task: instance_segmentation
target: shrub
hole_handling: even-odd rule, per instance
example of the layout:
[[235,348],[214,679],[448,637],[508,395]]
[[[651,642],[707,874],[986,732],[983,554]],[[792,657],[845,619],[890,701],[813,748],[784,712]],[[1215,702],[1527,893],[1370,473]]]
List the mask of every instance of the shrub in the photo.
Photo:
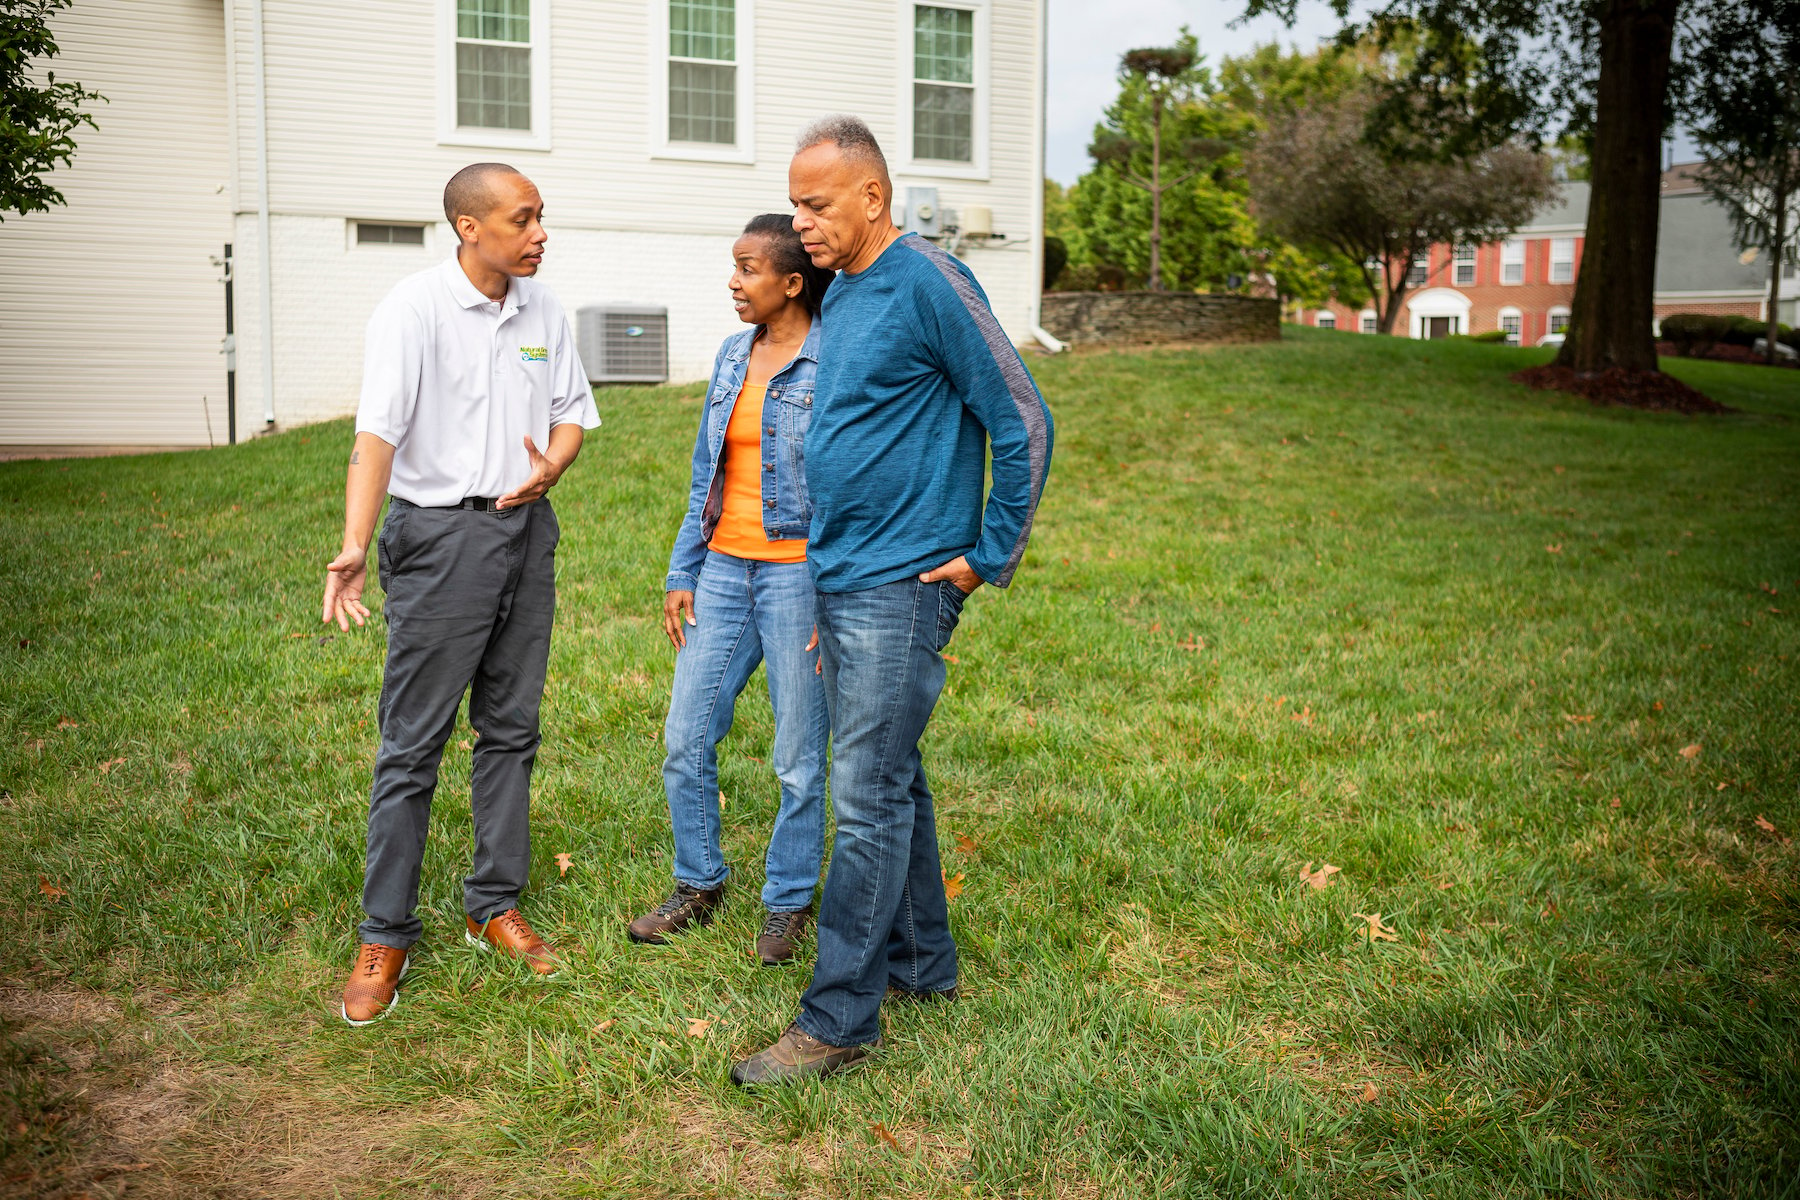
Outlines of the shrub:
[[1780,335],[1779,340],[1784,344],[1800,352],[1800,329],[1789,329],[1788,331]]
[[1059,291],[1121,291],[1142,285],[1131,278],[1122,268],[1109,264],[1080,264],[1067,266],[1060,274],[1052,290]]
[[1714,344],[1725,341],[1736,318],[1707,314],[1684,314],[1666,316],[1661,323],[1662,337],[1674,344],[1677,355],[1688,356],[1703,352]]
[[1064,240],[1055,236],[1045,236],[1043,247],[1042,287],[1045,291],[1053,288],[1067,265],[1069,256]]
[[1488,344],[1505,343],[1508,336],[1504,330],[1491,330],[1472,335],[1470,339],[1475,342]]

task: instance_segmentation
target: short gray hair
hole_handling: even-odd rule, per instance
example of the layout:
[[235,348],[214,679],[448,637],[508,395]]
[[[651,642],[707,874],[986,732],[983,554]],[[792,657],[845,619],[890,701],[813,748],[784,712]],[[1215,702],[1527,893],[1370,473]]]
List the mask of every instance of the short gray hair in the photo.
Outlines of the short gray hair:
[[861,162],[875,169],[879,178],[886,184],[889,177],[885,156],[869,127],[861,118],[846,114],[833,114],[814,120],[801,130],[796,141],[796,152],[804,151],[814,146],[826,143],[835,144],[848,159]]

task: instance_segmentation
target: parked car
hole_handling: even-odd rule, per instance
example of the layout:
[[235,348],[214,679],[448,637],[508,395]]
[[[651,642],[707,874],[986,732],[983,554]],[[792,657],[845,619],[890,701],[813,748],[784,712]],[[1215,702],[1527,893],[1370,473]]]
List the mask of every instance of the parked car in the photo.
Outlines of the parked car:
[[1559,348],[1564,344],[1565,336],[1564,332],[1555,332],[1544,335],[1535,343],[1540,347],[1548,347]]
[[[1776,354],[1778,358],[1785,360],[1794,360],[1800,357],[1800,353],[1790,346],[1781,342],[1776,343]],[[1766,337],[1760,337],[1755,339],[1752,345],[1752,353],[1759,358],[1766,359],[1767,353],[1767,342]]]

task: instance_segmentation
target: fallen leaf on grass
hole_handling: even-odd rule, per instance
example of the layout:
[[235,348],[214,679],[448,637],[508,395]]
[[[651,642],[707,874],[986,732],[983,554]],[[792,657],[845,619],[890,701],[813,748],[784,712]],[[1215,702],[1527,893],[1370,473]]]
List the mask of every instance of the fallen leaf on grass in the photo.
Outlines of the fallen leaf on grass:
[[1364,1083],[1361,1095],[1361,1100],[1366,1103],[1373,1102],[1378,1098],[1379,1092],[1375,1085],[1369,1082]]
[[1778,590],[1769,582],[1765,581],[1760,584],[1761,589],[1770,595],[1778,595]]
[[62,898],[67,895],[66,890],[51,884],[45,876],[40,875],[39,889],[41,893],[53,902]]
[[1610,807],[1617,810],[1621,805],[1621,800],[1617,797],[1613,797],[1610,802]]
[[113,759],[103,762],[98,765],[99,769],[102,774],[110,774],[113,769],[124,764],[127,760],[123,757]]
[[1561,554],[1563,549],[1562,544],[1556,544],[1552,545],[1547,545],[1543,548],[1549,553],[1554,554]]
[[1160,621],[1156,622],[1153,622],[1149,629],[1149,633],[1157,633],[1161,631],[1162,627]]
[[560,852],[555,855],[555,861],[559,871],[559,876],[565,876],[573,863],[572,854],[565,852]]
[[964,890],[965,878],[964,874],[959,872],[956,876],[952,877],[945,872],[941,870],[946,901],[955,901]]
[[597,1033],[602,1033],[613,1027],[617,1023],[615,1018],[608,1018],[594,1026],[592,1032]]
[[313,635],[307,632],[296,632],[286,635],[289,640],[306,638]]
[[1651,710],[1654,711],[1659,712],[1663,710],[1663,703],[1659,700],[1652,703]]
[[722,813],[727,811],[729,804],[726,796],[722,790],[719,794],[719,806]]
[[960,664],[960,659],[954,655],[946,654],[941,657],[948,663],[955,665]]
[[972,854],[976,848],[976,842],[971,836],[963,833],[957,833],[955,837],[955,847],[958,852],[964,854]]
[[1697,757],[1701,752],[1702,746],[1696,743],[1684,747],[1678,752],[1682,758],[1691,760]]
[[60,719],[57,725],[57,729],[63,729],[78,728],[78,723],[65,717]]
[[1591,723],[1596,719],[1594,714],[1564,714],[1565,719],[1572,723]]
[[1315,889],[1323,889],[1331,885],[1333,881],[1331,877],[1342,869],[1327,862],[1322,863],[1318,871],[1314,871],[1312,860],[1308,860],[1305,866],[1299,874],[1303,882]]
[[1773,834],[1777,833],[1777,829],[1775,825],[1769,821],[1765,816],[1758,814],[1754,820],[1754,825],[1766,833]]
[[1350,915],[1365,922],[1365,927],[1356,931],[1360,935],[1365,935],[1371,945],[1378,940],[1392,942],[1398,942],[1397,935],[1391,926],[1384,923],[1381,912],[1366,914],[1358,912]]
[[1177,644],[1179,648],[1194,652],[1198,652],[1207,649],[1207,643],[1204,637],[1191,634],[1189,638]]
[[896,1151],[901,1150],[901,1145],[896,1136],[882,1123],[875,1123],[870,1126],[870,1132],[878,1139]]
[[686,1032],[688,1037],[701,1038],[705,1036],[708,1030],[714,1022],[710,1019],[702,1018],[695,1018],[688,1021]]
[[1312,723],[1313,714],[1309,704],[1304,706],[1302,711],[1290,714],[1290,718],[1295,721],[1308,725]]

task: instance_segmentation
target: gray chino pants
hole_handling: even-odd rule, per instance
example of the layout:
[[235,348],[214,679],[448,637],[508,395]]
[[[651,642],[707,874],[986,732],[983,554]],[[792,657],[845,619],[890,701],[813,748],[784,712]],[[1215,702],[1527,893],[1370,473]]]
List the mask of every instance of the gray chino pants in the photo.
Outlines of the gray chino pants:
[[465,689],[475,738],[472,755],[473,864],[464,882],[464,910],[479,922],[516,905],[529,873],[528,783],[539,743],[539,716],[555,605],[554,554],[560,529],[548,499],[501,512],[421,508],[395,497],[378,540],[378,565],[384,590],[388,648],[379,712],[380,740],[371,793],[360,940],[406,949],[419,938],[423,925],[415,915],[422,859],[439,765]]

